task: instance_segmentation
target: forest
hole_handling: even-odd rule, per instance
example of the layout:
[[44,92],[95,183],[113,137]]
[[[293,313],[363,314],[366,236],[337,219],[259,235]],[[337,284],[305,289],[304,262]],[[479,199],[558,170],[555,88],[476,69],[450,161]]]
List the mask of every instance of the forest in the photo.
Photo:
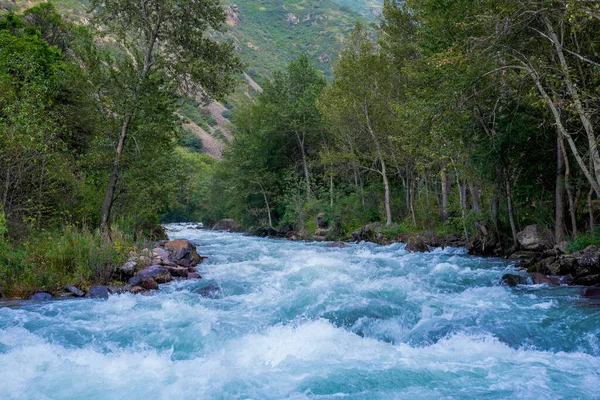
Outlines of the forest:
[[478,227],[495,237],[501,254],[518,247],[517,233],[530,223],[552,229],[555,244],[570,242],[575,249],[598,241],[595,225],[600,177],[600,159],[595,129],[598,121],[598,40],[600,5],[585,1],[453,1],[448,4],[433,0],[409,0],[405,2],[385,1],[380,22],[372,28],[356,24],[334,65],[334,77],[327,82],[304,56],[289,64],[288,69],[275,74],[257,100],[235,113],[236,135],[221,163],[206,169],[198,216],[210,222],[231,216],[245,226],[293,229],[303,237],[312,235],[316,227],[315,217],[322,212],[340,228],[336,234],[343,238],[358,227],[379,220],[382,232],[390,238],[402,232],[430,231],[461,234],[468,240],[479,236]]
[[592,1],[410,0],[385,0],[380,18],[374,25],[356,24],[333,63],[333,76],[329,79],[304,55],[265,81],[262,93],[233,108],[233,137],[220,161],[206,157],[196,139],[182,129],[181,105],[224,97],[233,90],[243,68],[231,44],[210,33],[221,29],[225,16],[217,0],[195,13],[182,13],[175,0],[147,11],[127,1],[92,1],[91,25],[73,24],[59,15],[50,2],[0,19],[0,280],[11,293],[29,293],[38,288],[60,287],[68,282],[106,281],[131,250],[161,235],[160,222],[201,221],[209,226],[225,218],[233,219],[247,232],[312,239],[319,213],[335,228],[326,233],[329,240],[349,239],[356,229],[379,221],[378,231],[389,240],[406,233],[458,234],[465,242],[489,241],[485,254],[504,255],[518,248],[517,232],[532,224],[552,230],[554,243],[576,250],[600,240],[596,227],[600,190],[600,157],[596,134],[598,119],[600,4]]

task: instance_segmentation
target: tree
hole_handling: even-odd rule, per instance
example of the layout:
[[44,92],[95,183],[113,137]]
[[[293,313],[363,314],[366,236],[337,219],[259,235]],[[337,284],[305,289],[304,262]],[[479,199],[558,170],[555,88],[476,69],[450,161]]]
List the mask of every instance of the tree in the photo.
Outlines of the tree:
[[384,203],[387,227],[392,225],[392,216],[390,195],[391,191],[387,161],[389,138],[397,128],[397,120],[389,108],[398,98],[398,91],[402,88],[398,81],[398,71],[393,68],[388,58],[381,54],[363,26],[357,24],[349,36],[346,44],[334,69],[335,75],[333,82],[326,90],[321,101],[324,116],[329,126],[340,138],[344,137],[352,142],[351,147],[355,157],[362,160],[359,164],[361,169],[375,172],[380,175],[384,188]]
[[173,91],[187,89],[199,91],[205,99],[209,96],[220,97],[231,89],[234,81],[233,75],[240,71],[240,64],[230,44],[217,41],[210,33],[220,30],[225,19],[225,13],[218,0],[152,0],[141,2],[130,0],[91,0],[92,8],[96,22],[102,25],[102,31],[117,43],[121,56],[115,59],[113,69],[120,77],[118,95],[122,98],[112,103],[105,103],[110,112],[118,115],[121,120],[112,169],[106,191],[101,218],[101,225],[108,228],[121,168],[121,158],[133,124],[139,116],[140,102],[148,91],[157,90]]

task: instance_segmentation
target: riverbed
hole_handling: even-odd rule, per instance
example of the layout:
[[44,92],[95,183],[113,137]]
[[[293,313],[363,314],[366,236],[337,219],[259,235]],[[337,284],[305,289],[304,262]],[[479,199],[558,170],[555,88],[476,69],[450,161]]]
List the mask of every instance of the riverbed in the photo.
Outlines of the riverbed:
[[[369,243],[353,244],[346,248],[328,248],[325,243],[291,242],[171,226],[170,237],[189,239],[197,245],[199,253],[210,258],[198,268],[204,280],[169,283],[150,296],[127,294],[112,296],[107,300],[75,299],[40,303],[24,302],[0,308],[0,399],[323,399],[569,399],[600,398],[600,309],[580,298],[578,288],[527,285],[511,288],[499,285],[502,274],[515,271],[515,266],[504,260],[468,256],[463,249],[436,249],[426,254],[406,253],[403,243],[384,247]],[[210,284],[220,289],[206,298],[195,292]]]

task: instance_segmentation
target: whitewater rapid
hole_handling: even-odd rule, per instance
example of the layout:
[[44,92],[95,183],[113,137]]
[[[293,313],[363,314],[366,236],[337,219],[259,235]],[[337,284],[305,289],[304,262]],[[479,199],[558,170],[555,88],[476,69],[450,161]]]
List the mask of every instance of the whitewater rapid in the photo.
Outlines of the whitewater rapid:
[[[576,288],[539,286],[504,287],[497,285],[502,275],[516,268],[503,260],[469,257],[460,249],[438,249],[428,254],[408,254],[401,243],[385,247],[364,243],[344,248],[326,248],[325,244],[281,241],[191,229],[171,231],[171,238],[189,238],[209,260],[198,268],[203,280],[177,282],[164,286],[152,296],[122,294],[105,300],[61,300],[0,307],[0,399],[288,399],[587,399],[600,398],[600,307],[587,306]],[[210,283],[221,288],[217,298],[205,298],[194,292]]]

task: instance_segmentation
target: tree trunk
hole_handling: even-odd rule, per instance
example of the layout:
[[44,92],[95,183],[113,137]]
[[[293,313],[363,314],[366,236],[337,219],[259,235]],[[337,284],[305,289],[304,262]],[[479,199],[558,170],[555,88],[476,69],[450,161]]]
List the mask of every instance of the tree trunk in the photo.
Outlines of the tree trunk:
[[578,234],[577,223],[576,209],[576,205],[578,202],[579,193],[575,199],[573,196],[573,192],[572,188],[570,184],[570,165],[567,153],[564,144],[563,138],[559,136],[559,140],[565,167],[565,187],[569,203],[569,212],[571,220],[572,230],[572,236],[577,238]]
[[269,227],[273,229],[272,219],[271,215],[271,211],[267,196],[267,195],[262,184],[259,184],[261,188],[267,210],[268,215],[268,219]]
[[587,136],[588,142],[588,146],[597,182],[600,182],[600,155],[598,151],[598,145],[592,124],[584,108],[577,89],[573,83],[567,62],[561,45],[550,21],[545,14],[542,18],[546,26],[550,38],[555,47],[564,77],[564,81],[570,94],[577,113],[581,121]]
[[556,173],[555,196],[555,243],[559,243],[563,242],[565,238],[564,203],[565,186],[564,167],[564,159],[561,142],[560,135],[557,135],[557,156]]
[[472,207],[473,211],[477,214],[481,214],[481,189],[479,185],[473,185],[471,182],[469,185],[469,189],[471,194],[472,200]]
[[559,110],[544,88],[539,77],[535,71],[528,67],[527,70],[530,73],[539,92],[547,103],[554,117],[555,123],[560,134],[566,139],[571,151],[584,175],[598,196],[600,196],[600,176],[594,177],[584,162],[578,150],[575,142],[564,126],[561,119]]
[[392,219],[390,199],[390,187],[387,175],[386,167],[384,159],[380,159],[381,165],[381,174],[383,179],[385,194],[384,203],[385,201],[386,221],[386,227],[390,227],[392,224]]
[[594,228],[594,224],[595,220],[594,216],[593,209],[592,197],[594,192],[591,188],[590,190],[587,197],[588,206],[589,222],[589,229],[591,232]]
[[387,174],[386,165],[380,143],[376,136],[374,131],[371,125],[369,114],[367,106],[365,106],[364,111],[367,124],[367,128],[376,146],[378,157],[381,167],[380,173],[382,177],[385,191],[384,195],[384,199],[386,215],[386,226],[389,227],[392,225],[392,219],[390,199],[390,188]]
[[512,194],[511,187],[508,174],[506,172],[505,182],[507,201],[507,205],[511,230],[514,246],[518,246],[517,234],[517,230],[514,217],[514,213],[512,205]]
[[443,222],[447,221],[449,217],[448,210],[449,197],[450,185],[448,181],[448,177],[445,168],[440,172],[441,180],[442,201],[441,204],[441,217]]
[[102,210],[101,221],[101,229],[107,229],[110,227],[110,220],[111,212],[114,200],[114,196],[116,189],[119,173],[120,162],[124,147],[131,119],[131,115],[126,115],[124,119],[117,147],[113,164],[113,168],[109,179],[109,183],[105,194],[105,198]]
[[303,167],[305,178],[306,192],[307,200],[310,200],[311,196],[311,189],[310,176],[308,166],[307,158],[305,152],[304,143],[304,139],[300,137],[300,133],[296,130],[295,132],[299,147],[301,152]]

